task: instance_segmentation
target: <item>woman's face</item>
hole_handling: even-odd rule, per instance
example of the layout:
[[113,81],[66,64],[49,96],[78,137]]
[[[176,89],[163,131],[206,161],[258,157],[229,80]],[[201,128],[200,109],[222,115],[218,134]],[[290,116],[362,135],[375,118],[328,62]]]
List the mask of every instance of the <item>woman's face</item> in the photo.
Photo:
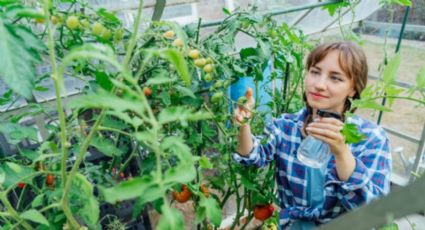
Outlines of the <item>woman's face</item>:
[[343,112],[345,102],[347,97],[353,97],[355,93],[354,87],[352,81],[341,69],[339,63],[339,51],[335,50],[328,53],[321,61],[310,67],[305,79],[305,91],[308,103],[313,109],[313,114],[316,114],[317,109],[329,110],[340,113]]

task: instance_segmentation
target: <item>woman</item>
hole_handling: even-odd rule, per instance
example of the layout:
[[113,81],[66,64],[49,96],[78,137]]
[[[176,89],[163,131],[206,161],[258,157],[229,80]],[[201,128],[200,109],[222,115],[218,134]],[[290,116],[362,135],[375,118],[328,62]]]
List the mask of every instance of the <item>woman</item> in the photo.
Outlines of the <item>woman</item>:
[[[358,99],[367,82],[368,70],[365,56],[361,48],[352,42],[343,41],[319,45],[308,56],[306,65],[308,71],[305,78],[304,96],[307,107],[295,114],[284,114],[267,125],[264,132],[267,139],[266,144],[260,144],[261,138],[252,136],[249,124],[242,124],[242,120],[251,118],[249,110],[253,108],[253,98],[249,101],[245,107],[236,109],[234,115],[235,120],[240,127],[238,147],[238,154],[234,154],[233,158],[241,164],[262,167],[274,159],[276,166],[276,177],[281,210],[279,223],[280,229],[311,229],[320,224],[325,223],[345,212],[353,209],[378,197],[386,195],[389,191],[391,164],[391,156],[389,152],[389,142],[383,129],[376,125],[355,115],[350,119],[350,123],[356,124],[360,132],[367,136],[360,143],[347,145],[340,131],[344,123],[334,118],[323,118],[316,115],[318,109],[332,111],[341,114],[351,110],[349,98]],[[301,142],[308,134],[328,144],[332,154],[322,168],[313,168],[306,166],[297,159],[297,150]]]

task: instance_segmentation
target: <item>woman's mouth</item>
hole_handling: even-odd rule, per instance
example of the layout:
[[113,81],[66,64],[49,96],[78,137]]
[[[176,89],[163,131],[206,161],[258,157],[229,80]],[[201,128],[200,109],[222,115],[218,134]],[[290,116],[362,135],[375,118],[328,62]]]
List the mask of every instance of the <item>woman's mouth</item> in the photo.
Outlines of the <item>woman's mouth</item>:
[[311,95],[313,99],[318,100],[327,98],[327,97],[319,93],[310,93],[310,95]]

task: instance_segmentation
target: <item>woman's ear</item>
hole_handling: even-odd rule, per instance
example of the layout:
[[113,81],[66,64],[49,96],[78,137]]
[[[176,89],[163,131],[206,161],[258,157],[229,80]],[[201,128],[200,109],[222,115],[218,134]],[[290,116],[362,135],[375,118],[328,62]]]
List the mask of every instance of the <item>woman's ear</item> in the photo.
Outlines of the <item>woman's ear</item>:
[[353,88],[348,95],[349,98],[353,98],[355,96],[356,92]]

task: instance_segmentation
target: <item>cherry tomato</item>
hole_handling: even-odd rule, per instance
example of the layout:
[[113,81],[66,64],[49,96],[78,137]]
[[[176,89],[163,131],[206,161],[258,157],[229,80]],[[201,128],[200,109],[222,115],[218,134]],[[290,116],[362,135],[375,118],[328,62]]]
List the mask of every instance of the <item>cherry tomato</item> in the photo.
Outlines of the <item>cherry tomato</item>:
[[181,189],[182,188],[181,192],[175,191],[172,192],[173,198],[180,203],[184,203],[187,202],[190,198],[192,193],[190,191],[187,187],[186,185],[182,185]]

